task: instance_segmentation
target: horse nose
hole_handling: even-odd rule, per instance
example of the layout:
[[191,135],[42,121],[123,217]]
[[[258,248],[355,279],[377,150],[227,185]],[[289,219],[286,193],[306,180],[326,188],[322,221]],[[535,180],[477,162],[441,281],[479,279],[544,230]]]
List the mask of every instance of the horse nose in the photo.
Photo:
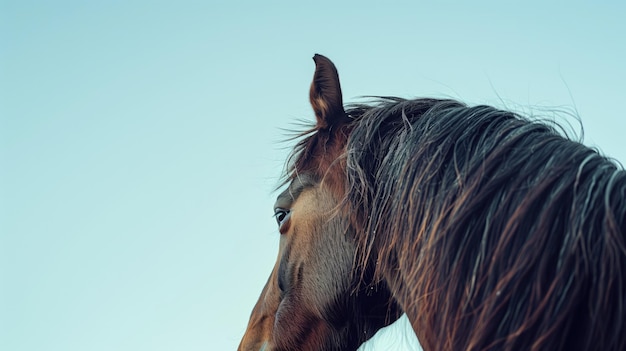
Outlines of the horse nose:
[[269,346],[267,340],[260,345],[261,346],[249,345],[245,346],[241,345],[239,346],[238,351],[271,351],[271,347]]

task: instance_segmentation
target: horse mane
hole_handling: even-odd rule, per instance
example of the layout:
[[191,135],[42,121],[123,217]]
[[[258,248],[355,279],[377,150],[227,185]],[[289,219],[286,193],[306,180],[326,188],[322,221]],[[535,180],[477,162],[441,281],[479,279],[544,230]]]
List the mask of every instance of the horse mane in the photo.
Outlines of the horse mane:
[[[594,150],[561,135],[555,127],[488,106],[469,107],[454,100],[381,98],[377,103],[353,106],[345,112],[352,119],[345,157],[346,179],[346,205],[357,231],[358,256],[362,265],[375,265],[377,276],[385,279],[405,312],[415,318],[412,322],[424,349],[448,350],[589,349],[615,350],[626,348],[626,238],[626,172]],[[299,143],[299,156],[312,143],[321,142],[313,134]],[[293,170],[304,160],[296,155]]]
[[[350,123],[340,131],[340,138],[347,137],[347,147],[339,159],[346,171],[343,210],[356,228],[357,260],[360,267],[374,267],[375,279],[384,280],[405,312],[413,317],[412,324],[424,349],[445,350],[583,349],[612,350],[626,349],[626,226],[626,171],[596,151],[559,133],[559,126],[531,120],[512,112],[481,105],[469,107],[455,100],[381,98],[371,104],[351,105],[346,111]],[[290,181],[312,163],[315,148],[333,146],[332,132],[313,128],[304,132],[289,161],[287,177]]]

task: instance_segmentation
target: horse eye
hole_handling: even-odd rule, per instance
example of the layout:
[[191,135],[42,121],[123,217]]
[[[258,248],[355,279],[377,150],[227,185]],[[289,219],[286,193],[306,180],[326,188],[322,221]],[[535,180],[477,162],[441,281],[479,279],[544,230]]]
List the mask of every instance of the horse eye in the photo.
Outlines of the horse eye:
[[281,208],[277,208],[276,207],[274,216],[276,220],[279,227],[288,219],[290,212],[289,210]]

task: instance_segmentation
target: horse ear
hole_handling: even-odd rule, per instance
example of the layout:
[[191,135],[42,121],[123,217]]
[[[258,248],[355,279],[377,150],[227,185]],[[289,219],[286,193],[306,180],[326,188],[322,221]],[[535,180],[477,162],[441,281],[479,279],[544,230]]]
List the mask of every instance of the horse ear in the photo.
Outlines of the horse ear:
[[322,129],[329,128],[346,120],[346,115],[343,106],[341,89],[338,75],[336,67],[329,59],[316,53],[313,58],[316,68],[312,84],[310,90],[310,101],[317,118],[317,128]]

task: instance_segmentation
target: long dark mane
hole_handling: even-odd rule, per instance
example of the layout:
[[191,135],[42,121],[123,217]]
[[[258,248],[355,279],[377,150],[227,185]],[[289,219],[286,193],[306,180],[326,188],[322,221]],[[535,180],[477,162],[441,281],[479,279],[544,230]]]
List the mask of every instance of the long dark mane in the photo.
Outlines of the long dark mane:
[[[468,107],[454,100],[385,98],[373,105],[357,105],[346,111],[351,120],[345,160],[348,177],[345,204],[361,236],[356,238],[361,266],[375,266],[378,279],[385,278],[406,312],[419,318],[412,322],[425,349],[443,350],[562,349],[625,349],[626,319],[626,259],[626,173],[594,150],[565,137],[555,127],[488,106]],[[303,150],[310,150],[327,136],[314,134],[300,142],[292,170],[309,163]]]
[[625,349],[626,318],[626,259],[626,172],[593,150],[566,138],[544,123],[533,122],[513,113],[486,106],[467,107],[455,101],[426,99],[416,100],[387,99],[374,106],[358,106],[346,112],[353,118],[347,149],[348,201],[356,223],[362,223],[357,240],[362,264],[375,263],[379,274],[384,275],[406,312],[419,318],[412,323],[426,349],[478,349],[482,350],[523,349]]

